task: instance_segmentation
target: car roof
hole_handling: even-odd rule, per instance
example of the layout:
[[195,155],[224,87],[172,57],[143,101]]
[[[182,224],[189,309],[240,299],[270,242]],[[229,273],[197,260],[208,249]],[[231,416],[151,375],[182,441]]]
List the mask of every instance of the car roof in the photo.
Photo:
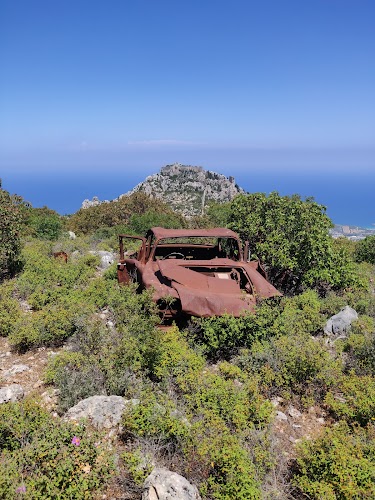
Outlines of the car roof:
[[157,239],[180,237],[220,237],[233,238],[237,239],[239,238],[237,234],[231,230],[226,228],[195,229],[168,229],[160,227],[154,227],[149,231],[152,231]]

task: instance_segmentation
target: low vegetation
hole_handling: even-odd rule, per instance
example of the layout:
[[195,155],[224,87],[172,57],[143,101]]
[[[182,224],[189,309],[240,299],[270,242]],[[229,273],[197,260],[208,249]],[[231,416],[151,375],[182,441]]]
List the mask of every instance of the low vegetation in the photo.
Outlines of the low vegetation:
[[[56,349],[42,376],[45,384],[59,391],[53,417],[35,393],[20,402],[0,404],[0,498],[98,498],[118,487],[130,499],[140,499],[140,486],[155,465],[164,466],[185,476],[198,487],[202,498],[215,500],[292,498],[333,499],[373,498],[375,494],[375,362],[375,333],[374,264],[369,243],[333,242],[327,233],[331,224],[323,208],[312,200],[270,194],[241,195],[217,211],[213,205],[204,216],[187,221],[159,201],[149,199],[142,193],[62,218],[48,208],[34,209],[0,188],[0,335],[6,338],[15,354],[50,347]],[[178,226],[223,225],[228,224],[250,242],[252,254],[263,261],[274,284],[284,290],[284,297],[258,304],[256,314],[235,318],[228,315],[203,319],[193,318],[188,324],[162,329],[150,292],[136,293],[134,286],[118,286],[114,267],[99,271],[99,259],[91,250],[117,251],[117,232],[142,233],[150,225]],[[112,442],[86,424],[75,426],[62,419],[65,412],[82,399],[98,394],[118,395],[132,401],[123,414],[121,435]],[[296,446],[284,443],[276,413],[291,406],[306,417],[318,409],[325,415],[323,425],[316,425]],[[328,343],[323,331],[326,320],[348,304],[360,314],[347,335]],[[68,252],[68,263],[52,257],[58,250]],[[66,231],[75,230],[78,238],[70,240]]]

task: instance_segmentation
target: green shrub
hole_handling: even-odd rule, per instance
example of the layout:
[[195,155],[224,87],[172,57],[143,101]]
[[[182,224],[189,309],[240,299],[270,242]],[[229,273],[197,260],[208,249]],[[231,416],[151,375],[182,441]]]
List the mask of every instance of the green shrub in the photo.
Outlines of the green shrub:
[[56,212],[47,208],[46,206],[42,208],[36,208],[30,209],[28,216],[27,224],[31,229],[33,234],[36,238],[48,240],[57,240],[62,233],[63,223],[62,217]]
[[14,331],[17,321],[19,321],[22,315],[22,311],[19,302],[14,298],[12,296],[14,285],[7,286],[5,283],[0,286],[0,335],[5,337],[10,335]]
[[257,375],[261,381],[263,388],[268,394],[281,393],[285,397],[290,397],[292,393],[304,399],[306,404],[323,398],[329,387],[335,383],[342,372],[341,361],[333,359],[321,340],[313,338],[305,333],[291,336],[285,335],[272,339],[267,342],[260,342],[254,345],[250,351],[244,351],[234,361],[249,372]]
[[104,484],[113,469],[113,461],[108,451],[100,442],[100,435],[93,433],[89,434],[85,427],[62,422],[59,418],[54,418],[30,399],[19,403],[10,403],[0,406],[0,497],[9,500],[19,499],[22,495],[29,499],[77,499],[91,498]]
[[11,195],[1,187],[1,179],[0,182],[0,282],[5,278],[13,275],[20,270],[22,265],[20,233],[25,219],[25,215],[27,204],[22,198],[16,195]]
[[280,305],[281,311],[280,315],[276,316],[273,326],[273,329],[276,334],[281,334],[292,335],[305,333],[306,334],[314,334],[321,330],[324,323],[324,319],[320,313],[321,303],[316,292],[311,289],[301,294],[291,298],[283,298]]
[[190,377],[194,376],[203,369],[205,363],[204,358],[191,349],[187,341],[175,325],[160,334],[158,342],[158,352],[152,370],[152,376],[160,380],[166,380],[175,377],[180,380],[185,380]]
[[325,213],[327,208],[318,204],[310,197],[303,201],[299,195],[285,196],[280,196],[276,191],[268,195],[261,193],[255,193],[237,196],[231,203],[229,222],[229,227],[239,233],[243,240],[249,240],[252,251],[255,257],[260,259],[267,267],[271,281],[280,289],[288,293],[296,293],[306,287],[314,287],[323,295],[331,289],[340,289],[360,285],[348,250],[344,247],[338,248],[333,245],[333,241],[328,232],[332,223]]
[[[231,432],[220,417],[208,410],[203,411],[193,423],[189,423],[170,400],[159,394],[142,394],[141,399],[142,403],[128,408],[123,417],[123,424],[126,437],[140,437],[143,441],[151,439],[160,450],[167,449],[169,454],[173,453],[174,457],[179,456],[178,461],[183,464],[187,476],[192,478],[200,484],[201,491],[204,495],[219,500],[260,498],[259,488],[255,476],[255,469],[249,455],[243,447],[240,440]],[[144,472],[139,470],[139,462],[137,452],[126,454],[126,459],[134,478],[138,481],[144,477]]]
[[95,395],[102,394],[106,394],[105,383],[105,378],[95,357],[81,352],[67,351],[63,351],[49,360],[44,377],[46,383],[54,384],[59,392],[59,400],[58,404],[60,413],[63,413],[83,399]]
[[345,422],[341,422],[332,428],[327,428],[323,431],[322,435],[313,441],[303,441],[298,448],[298,456],[292,482],[304,497],[318,500],[322,499],[333,500],[340,499],[345,500],[375,497],[375,442],[374,427],[370,425],[367,429],[355,428],[351,429]]
[[[363,333],[351,333],[344,345],[345,357],[346,355],[345,362],[347,371],[354,370],[357,375],[371,375],[375,376],[375,334],[367,331]],[[361,322],[355,326],[355,329],[365,327],[366,331],[369,325],[365,325]]]
[[324,322],[324,316],[320,313],[321,303],[316,292],[309,290],[295,297],[272,301],[263,301],[256,309],[255,314],[249,314],[239,318],[228,315],[217,317],[194,319],[188,331],[188,335],[203,348],[203,352],[210,360],[229,359],[242,348],[250,348],[257,340],[266,340],[283,334],[292,335],[307,333],[313,334],[322,329]]
[[275,319],[280,313],[278,302],[263,301],[256,309],[255,314],[248,314],[238,318],[225,314],[222,316],[215,316],[207,318],[194,318],[188,329],[188,335],[194,343],[200,345],[204,353],[209,360],[230,359],[241,347],[250,347],[254,341],[260,338],[267,338],[275,333],[273,326]]
[[328,407],[338,418],[347,420],[349,422],[354,422],[365,425],[375,419],[375,379],[371,376],[358,376],[352,373],[342,379],[340,383],[325,396],[325,403]]
[[357,262],[367,262],[375,265],[375,236],[368,236],[362,240],[357,242],[355,254],[355,258]]
[[200,491],[203,496],[217,500],[248,500],[261,498],[260,488],[256,478],[256,473],[254,465],[249,455],[236,435],[231,433],[223,424],[220,418],[207,411],[204,416],[193,424],[191,430],[191,439],[186,445],[184,451],[187,458],[187,468],[195,476],[201,480]]
[[42,310],[34,312],[32,315],[25,315],[20,321],[16,323],[14,330],[9,337],[9,341],[13,348],[19,351],[24,351],[32,347],[45,346],[56,346],[60,345],[68,338],[72,335],[75,330],[75,320],[80,311],[77,312],[74,305],[69,309],[61,305],[49,305]]

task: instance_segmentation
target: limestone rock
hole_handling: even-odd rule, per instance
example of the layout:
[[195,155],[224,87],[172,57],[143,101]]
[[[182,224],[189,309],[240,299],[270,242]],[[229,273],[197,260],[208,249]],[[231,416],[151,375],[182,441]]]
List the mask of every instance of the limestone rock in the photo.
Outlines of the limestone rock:
[[302,415],[302,413],[298,410],[292,406],[289,406],[288,409],[288,414],[293,418],[300,418]]
[[100,268],[102,269],[106,269],[116,261],[116,257],[113,253],[106,251],[90,251],[91,254],[96,255],[100,257]]
[[329,318],[324,328],[324,334],[332,337],[345,337],[349,331],[351,326],[352,321],[358,319],[358,313],[348,305],[341,309],[339,313]]
[[10,402],[14,402],[19,400],[23,398],[24,394],[24,390],[22,386],[18,384],[11,384],[11,385],[4,387],[0,388],[0,404]]
[[288,419],[287,415],[284,413],[280,411],[277,411],[276,416],[276,420],[283,421],[287,421]]
[[162,200],[176,210],[182,213],[186,216],[200,215],[209,201],[220,202],[224,202],[231,201],[236,195],[244,192],[235,182],[233,177],[228,178],[221,174],[209,171],[197,166],[183,165],[177,163],[163,167],[159,173],[149,176],[142,182],[133,188],[127,195],[137,192],[143,192],[149,195]]
[[9,378],[19,373],[30,370],[29,366],[22,364],[18,364],[14,365],[9,369],[5,371],[4,372],[2,375],[4,378]]
[[63,419],[78,422],[83,419],[88,419],[96,428],[109,430],[119,428],[124,410],[129,404],[138,404],[138,400],[126,400],[119,396],[103,396],[99,395],[89,397],[81,401],[76,405],[68,410]]
[[142,500],[200,500],[200,496],[196,487],[190,483],[182,476],[174,472],[161,468],[155,468],[145,481],[143,488]]

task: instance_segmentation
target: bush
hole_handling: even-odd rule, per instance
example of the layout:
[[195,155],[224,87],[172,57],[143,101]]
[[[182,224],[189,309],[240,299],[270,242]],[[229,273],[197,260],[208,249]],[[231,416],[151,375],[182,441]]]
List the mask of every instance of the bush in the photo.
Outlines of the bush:
[[375,236],[367,236],[365,239],[358,241],[356,245],[356,249],[354,257],[357,262],[367,262],[375,265]]
[[267,338],[275,334],[273,326],[275,319],[280,313],[280,309],[277,301],[263,301],[256,309],[255,314],[250,314],[237,318],[227,314],[222,316],[205,318],[194,318],[188,328],[187,335],[195,345],[201,346],[203,352],[209,360],[215,361],[221,359],[229,360],[234,355],[243,347],[250,347],[254,341],[260,338]]
[[[175,221],[179,220],[183,221],[182,217],[177,216],[171,208],[160,200],[151,197],[139,191],[128,196],[123,196],[119,200],[90,207],[86,209],[81,209],[72,216],[67,222],[68,228],[78,234],[85,234],[92,233],[101,228],[105,228],[122,225],[128,226],[132,217],[135,225],[139,230],[146,224],[160,220],[165,221],[171,220]],[[142,218],[137,217],[145,214],[149,214]]]
[[8,336],[13,333],[17,322],[19,321],[22,315],[22,311],[19,304],[18,300],[12,297],[13,287],[14,289],[14,283],[9,286],[6,284],[2,284],[0,287],[0,336]]
[[27,223],[31,229],[34,237],[41,239],[48,240],[57,240],[62,233],[63,224],[61,216],[56,212],[47,208],[46,206],[42,208],[38,208],[30,209],[29,211]]
[[333,500],[340,499],[375,498],[375,436],[374,427],[370,425],[367,429],[355,428],[351,429],[345,422],[341,422],[333,428],[326,428],[320,437],[312,441],[305,441],[299,445],[295,471],[292,477],[292,482],[303,496],[313,499],[322,499]]
[[26,400],[21,403],[9,403],[0,406],[0,497],[9,500],[18,499],[23,495],[29,499],[76,499],[91,498],[105,483],[114,467],[112,458],[104,446],[100,442],[100,436],[96,434],[89,434],[85,427],[62,422],[57,418],[51,418],[51,415],[31,400]]
[[45,346],[60,346],[68,338],[73,334],[76,328],[75,324],[75,320],[82,311],[77,311],[74,304],[69,309],[63,305],[49,305],[42,310],[34,312],[31,316],[24,315],[15,325],[14,330],[9,337],[9,341],[13,348],[22,352],[32,347]]
[[325,207],[316,203],[311,197],[303,201],[298,195],[288,196],[280,196],[276,191],[267,196],[263,192],[237,196],[232,202],[229,227],[239,233],[243,240],[249,240],[254,258],[258,258],[267,266],[271,281],[278,287],[288,293],[294,293],[300,291],[305,287],[314,287],[324,295],[330,288],[339,289],[357,285],[358,280],[354,268],[351,263],[350,255],[346,248],[334,248],[332,241],[328,233],[333,224],[325,213]]
[[[125,431],[125,436],[130,437],[138,436],[145,440],[152,440],[157,446],[159,454],[168,451],[174,461],[178,461],[183,467],[185,475],[200,483],[200,488],[203,495],[220,500],[260,498],[259,487],[255,478],[255,469],[249,455],[243,447],[241,441],[230,432],[220,417],[208,410],[202,412],[194,423],[190,424],[178,410],[172,402],[167,400],[163,396],[155,394],[141,397],[143,403],[133,407],[129,407],[123,418],[123,424]],[[127,453],[126,460],[131,465],[137,458],[137,451],[133,453]],[[139,469],[132,467],[133,477],[139,481]]]
[[357,321],[353,322],[350,336],[344,344],[346,371],[354,370],[357,375],[371,375],[375,376],[375,339],[374,322],[373,318],[362,316]]
[[358,423],[361,425],[365,425],[375,419],[375,379],[371,376],[358,376],[352,373],[342,379],[340,383],[325,396],[325,403],[330,410],[340,419],[344,419],[350,422]]
[[0,282],[6,277],[12,276],[21,269],[21,246],[20,235],[23,224],[25,220],[25,212],[27,205],[20,196],[11,195],[6,191],[2,189],[0,179]]
[[257,340],[266,340],[283,334],[290,335],[296,335],[304,332],[314,334],[323,328],[324,318],[320,312],[321,304],[316,292],[309,290],[293,298],[284,298],[272,301],[267,300],[258,305],[254,314],[249,314],[238,318],[228,315],[216,317],[194,319],[188,330],[188,335],[197,343],[202,346],[203,352],[210,360],[229,359],[237,354],[240,348],[250,348]]
[[251,373],[259,376],[264,390],[270,395],[277,393],[281,393],[283,397],[290,398],[292,394],[301,397],[308,404],[323,398],[329,387],[333,385],[341,375],[341,361],[333,359],[321,340],[315,339],[308,335],[302,333],[294,336],[284,335],[266,342],[260,342],[254,345],[250,351],[244,351],[236,358],[235,362]]

